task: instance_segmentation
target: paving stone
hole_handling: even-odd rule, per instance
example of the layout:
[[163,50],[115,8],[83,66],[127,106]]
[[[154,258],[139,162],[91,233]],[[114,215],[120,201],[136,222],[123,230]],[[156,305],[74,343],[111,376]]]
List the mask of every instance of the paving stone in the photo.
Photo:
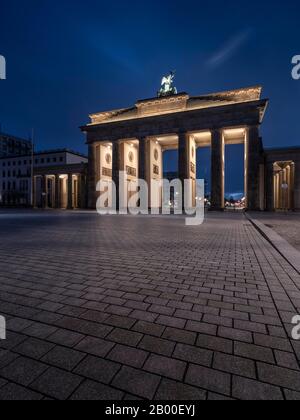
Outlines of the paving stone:
[[274,349],[290,352],[294,352],[293,351],[290,341],[288,339],[284,339],[275,337],[267,336],[269,335],[254,334],[254,343],[261,346]]
[[173,357],[189,362],[209,367],[211,366],[213,357],[213,352],[205,349],[201,349],[194,346],[191,346],[183,344],[177,344],[175,350],[173,354]]
[[33,322],[26,319],[18,318],[13,318],[9,320],[8,320],[6,324],[7,329],[13,331],[17,332],[21,332],[33,324]]
[[275,361],[272,350],[268,348],[245,343],[235,342],[234,347],[234,351],[235,355],[244,357],[255,360],[270,363],[274,365]]
[[258,372],[258,376],[261,381],[276,385],[300,392],[300,371],[296,371],[276,366],[269,365],[259,362],[257,366]]
[[290,369],[299,370],[300,368],[300,367],[299,363],[294,355],[294,354],[286,352],[275,350],[275,357],[278,365],[282,367],[285,367]]
[[215,353],[214,358],[213,367],[218,370],[224,371],[233,374],[237,374],[246,377],[256,379],[256,370],[255,363],[251,360],[221,353]]
[[10,352],[12,351],[7,350],[0,350],[0,369],[6,366],[18,358],[18,355],[15,353]]
[[83,340],[84,336],[84,335],[71,331],[60,329],[57,330],[57,331],[48,337],[48,340],[54,343],[69,347],[73,347],[77,345],[79,342]]
[[153,373],[173,379],[180,381],[184,380],[183,379],[186,368],[186,363],[181,361],[162,356],[156,355],[151,355],[148,359],[144,366],[144,369]]
[[55,368],[50,368],[41,376],[37,380],[30,385],[35,390],[48,396],[54,398],[58,400],[64,400],[68,399],[75,390],[80,384],[82,382],[82,378],[78,376],[68,372]]
[[8,383],[7,382],[7,381],[3,379],[0,378],[0,388],[1,388]]
[[217,333],[217,325],[208,324],[206,323],[202,323],[194,321],[188,321],[186,325],[186,330],[188,330],[203,334],[214,335],[218,334]]
[[150,323],[143,321],[138,321],[134,326],[132,329],[143,334],[147,334],[158,337],[161,337],[162,334],[165,328],[166,327],[162,326],[156,324]]
[[155,396],[155,400],[162,401],[198,401],[206,399],[206,391],[184,384],[167,379],[163,379]]
[[98,381],[104,383],[109,384],[115,375],[120,369],[120,365],[111,361],[91,356],[87,356],[73,372],[84,377]]
[[112,350],[107,357],[112,360],[119,363],[128,365],[136,368],[140,368],[144,365],[145,361],[147,358],[149,353],[145,351],[126,346],[120,345],[116,345]]
[[257,381],[244,378],[240,377],[233,377],[233,389],[232,393],[233,397],[243,400],[282,400],[284,399],[280,388]]
[[48,367],[48,366],[39,362],[32,360],[28,358],[20,357],[5,367],[0,370],[0,375],[5,378],[9,380],[13,381],[21,385],[27,386],[42,374]]
[[71,400],[84,401],[121,401],[124,395],[124,393],[115,389],[99,383],[93,382],[95,381],[85,380],[74,393],[71,398]]
[[38,401],[43,399],[43,395],[37,393],[21,386],[11,383],[9,383],[0,389],[0,400],[5,401]]
[[293,391],[285,389],[284,392],[286,399],[286,400],[291,401],[300,401],[300,393],[298,392]]
[[121,328],[127,329],[131,329],[132,327],[136,322],[136,321],[130,318],[118,316],[119,315],[112,315],[105,319],[105,323],[109,325]]
[[174,341],[192,345],[196,342],[197,334],[188,331],[172,328],[166,328],[166,329],[163,335],[163,338],[169,339]]
[[208,395],[207,400],[210,401],[234,401],[235,399],[211,392],[208,392]]
[[222,338],[199,334],[198,339],[196,345],[199,347],[214,350],[232,354],[233,352],[233,342],[230,340],[224,339]]
[[156,322],[159,324],[176,328],[184,328],[186,324],[186,320],[178,318],[161,315],[157,320]]
[[114,379],[112,384],[118,388],[138,396],[151,400],[153,399],[161,379],[159,376],[155,375],[139,370],[128,367],[123,367]]
[[33,323],[32,325],[24,330],[23,333],[29,336],[36,337],[34,338],[46,339],[58,329],[55,327],[40,323]]
[[191,364],[188,369],[186,376],[185,382],[192,385],[202,388],[202,389],[230,396],[231,384],[231,380],[230,375],[220,372],[216,370],[204,367]]
[[140,341],[143,338],[142,334],[131,331],[115,328],[112,332],[107,338],[109,340],[119,343],[132,346],[137,346]]
[[138,347],[144,350],[162,355],[169,356],[171,356],[173,352],[175,347],[175,343],[171,341],[157,338],[156,337],[148,336],[144,336]]
[[253,343],[252,333],[247,331],[243,331],[238,329],[222,327],[219,327],[218,331],[218,335],[221,337],[229,339],[243,342],[248,343]]
[[0,340],[0,347],[1,349],[10,350],[12,349],[24,341],[28,338],[27,336],[9,331],[7,331],[6,338],[6,340]]
[[203,318],[203,322],[204,322],[220,326],[228,327],[231,328],[233,324],[233,322],[230,318],[222,317],[211,315],[205,314]]
[[25,341],[15,348],[14,351],[19,354],[30,357],[34,359],[39,359],[43,357],[48,352],[53,349],[54,346],[55,345],[38,339],[30,338],[29,339]]
[[70,371],[72,371],[78,364],[86,355],[78,351],[59,346],[56,346],[41,359],[44,363],[60,368]]
[[101,357],[105,357],[113,347],[114,343],[100,339],[99,339],[92,337],[85,337],[76,347],[77,350],[83,352],[93,355]]

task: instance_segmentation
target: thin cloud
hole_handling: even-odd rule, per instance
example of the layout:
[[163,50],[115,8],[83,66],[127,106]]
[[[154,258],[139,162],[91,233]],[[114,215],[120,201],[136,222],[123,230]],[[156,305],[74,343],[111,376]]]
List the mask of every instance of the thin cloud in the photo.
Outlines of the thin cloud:
[[252,30],[248,29],[248,30],[242,32],[238,34],[232,38],[218,51],[207,61],[208,66],[216,68],[225,62],[237,52],[250,38],[252,34]]

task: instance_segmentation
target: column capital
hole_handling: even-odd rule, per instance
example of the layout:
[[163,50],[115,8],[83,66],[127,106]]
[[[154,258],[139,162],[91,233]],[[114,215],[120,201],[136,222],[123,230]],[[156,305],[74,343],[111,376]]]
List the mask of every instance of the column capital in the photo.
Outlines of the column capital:
[[179,139],[180,138],[188,138],[190,134],[188,131],[184,130],[180,130],[176,133]]

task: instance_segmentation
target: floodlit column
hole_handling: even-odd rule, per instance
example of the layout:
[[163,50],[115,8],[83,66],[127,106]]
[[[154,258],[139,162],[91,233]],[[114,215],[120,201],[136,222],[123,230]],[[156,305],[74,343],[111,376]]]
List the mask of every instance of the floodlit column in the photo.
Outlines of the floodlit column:
[[266,166],[266,197],[267,211],[274,211],[275,205],[276,207],[276,176],[274,173],[274,168],[273,163],[268,163]]
[[225,143],[222,130],[212,130],[212,138],[211,142],[212,146],[211,160],[212,158],[211,169],[212,182],[211,185],[212,190],[211,193],[211,210],[218,210],[216,211],[224,210],[225,204],[224,202],[225,194]]
[[113,159],[112,165],[113,169],[112,170],[112,179],[115,184],[116,188],[116,209],[119,210],[119,191],[120,191],[119,187],[119,183],[120,179],[119,180],[120,160],[120,144],[118,141],[114,141],[112,147],[112,154],[113,156],[112,161]]
[[60,208],[60,191],[59,187],[60,181],[59,175],[55,175],[55,208]]
[[145,146],[145,178],[147,182],[148,186],[148,191],[149,195],[148,204],[151,208],[153,212],[159,213],[162,206],[163,194],[162,187],[160,186],[160,182],[163,178],[163,147],[159,143],[155,137],[151,139],[147,139]]
[[291,197],[290,198],[290,202],[291,210],[295,210],[295,166],[293,162],[290,167],[290,193]]
[[48,195],[47,180],[47,176],[43,175],[42,178],[41,186],[42,188],[42,206],[43,208],[47,208],[48,206]]
[[284,179],[283,176],[283,171],[281,170],[279,174],[279,208],[282,209],[283,209],[284,205],[283,204],[283,191],[282,187]]
[[187,161],[188,169],[188,175],[187,179],[190,179],[188,195],[188,200],[187,202],[188,208],[192,208],[196,207],[196,180],[197,176],[196,159],[196,143],[194,137],[190,134],[187,139],[187,151],[188,163]]
[[288,167],[286,169],[288,189],[287,194],[287,205],[289,211],[291,208],[291,167],[289,164]]
[[145,137],[143,137],[139,139],[139,171],[138,175],[139,179],[146,180],[147,180],[147,158],[146,154],[147,138]]
[[279,188],[280,182],[280,176],[278,172],[276,175],[276,209],[279,209],[280,207],[280,186]]
[[67,208],[69,209],[73,209],[73,181],[72,174],[68,174],[68,204]]
[[182,187],[183,194],[182,198],[183,208],[184,206],[185,201],[184,186],[184,181],[190,179],[189,162],[189,155],[188,157],[189,149],[189,138],[187,134],[188,133],[182,132],[178,134],[178,160],[179,158],[178,167],[179,179],[182,183]]
[[82,174],[80,175],[78,175],[78,207],[81,209],[85,208],[85,192],[84,194],[85,188],[85,182],[84,175]]
[[97,178],[97,158],[96,154],[97,150],[97,145],[93,143],[89,145],[88,150],[89,163],[88,168],[88,186],[87,184],[88,192],[88,208],[93,209],[97,208],[96,207],[96,185],[98,181]]
[[248,210],[258,211],[261,210],[260,205],[260,165],[262,162],[262,142],[259,133],[259,126],[252,126],[248,128],[248,171],[247,192]]

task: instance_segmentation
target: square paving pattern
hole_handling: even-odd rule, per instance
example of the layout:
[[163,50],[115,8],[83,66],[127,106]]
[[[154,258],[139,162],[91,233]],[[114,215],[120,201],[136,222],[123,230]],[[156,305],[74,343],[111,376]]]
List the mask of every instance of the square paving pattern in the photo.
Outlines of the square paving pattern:
[[95,400],[199,400],[244,399],[300,400],[300,342],[291,339],[292,318],[300,312],[300,276],[278,252],[262,237],[242,214],[209,214],[201,227],[186,227],[182,217],[103,217],[87,212],[0,212],[0,314],[7,319],[7,340],[0,340],[0,400],[86,399]]

